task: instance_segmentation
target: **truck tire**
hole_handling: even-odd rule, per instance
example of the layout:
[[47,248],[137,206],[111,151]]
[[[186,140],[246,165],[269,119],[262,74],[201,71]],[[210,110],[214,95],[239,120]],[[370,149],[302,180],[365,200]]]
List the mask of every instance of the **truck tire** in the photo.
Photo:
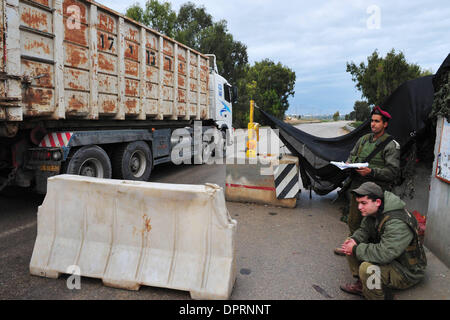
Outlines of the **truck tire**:
[[93,177],[111,179],[111,172],[112,172],[110,159],[105,151],[100,147],[96,145],[82,147],[75,152],[67,164],[66,173],[70,174]]
[[148,181],[152,168],[152,154],[149,145],[143,141],[134,141],[136,142],[127,143],[119,145],[114,152],[112,158],[113,174],[115,179],[120,179],[138,181]]

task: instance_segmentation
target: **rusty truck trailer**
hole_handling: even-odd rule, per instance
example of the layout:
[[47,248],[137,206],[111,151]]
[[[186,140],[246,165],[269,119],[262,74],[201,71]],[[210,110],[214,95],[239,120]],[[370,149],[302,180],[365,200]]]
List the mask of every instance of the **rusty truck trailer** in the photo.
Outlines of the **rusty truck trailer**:
[[[47,176],[65,172],[100,176],[97,171],[107,178],[111,176],[101,165],[104,159],[85,168],[74,167],[74,158],[81,148],[95,155],[94,149],[107,155],[113,171],[119,171],[130,162],[147,161],[146,166],[170,160],[170,135],[175,128],[191,127],[195,120],[222,130],[231,129],[232,100],[236,98],[236,93],[224,78],[218,75],[214,56],[200,53],[94,1],[83,0],[0,0],[1,9],[0,70],[0,188],[8,183],[27,186],[35,182],[40,190],[44,190]],[[138,177],[116,172],[111,175],[124,178],[148,179],[146,168],[145,174]],[[167,150],[156,150],[155,138],[158,146],[164,146]]]

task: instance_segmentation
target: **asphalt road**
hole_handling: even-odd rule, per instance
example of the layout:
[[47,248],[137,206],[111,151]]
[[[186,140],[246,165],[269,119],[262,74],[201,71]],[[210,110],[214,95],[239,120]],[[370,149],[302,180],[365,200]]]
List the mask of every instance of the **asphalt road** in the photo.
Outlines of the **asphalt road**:
[[[227,208],[232,218],[238,221],[236,248],[238,274],[231,299],[293,300],[330,299],[359,300],[360,298],[346,294],[339,290],[340,283],[352,281],[345,258],[336,256],[332,253],[332,249],[344,239],[347,233],[347,226],[339,220],[341,215],[338,203],[331,203],[337,193],[322,197],[312,194],[312,200],[303,189],[295,209],[287,209],[262,205],[227,202]],[[68,276],[63,274],[59,279],[49,279],[31,276],[28,269],[36,235],[36,215],[38,206],[42,203],[43,197],[31,193],[18,192],[14,195],[0,197],[0,299],[131,299],[168,300],[191,299],[188,292],[144,286],[138,291],[129,291],[105,287],[99,279],[82,278],[80,290],[69,290],[66,284]],[[151,178],[151,182],[194,184],[215,183],[223,187],[225,178],[225,165],[197,165],[193,166],[165,164],[155,168]],[[398,294],[398,299],[450,299],[450,270],[428,252],[429,267],[425,281],[412,289]],[[302,131],[305,126],[324,132],[331,124],[316,124],[321,128],[311,125],[302,125]],[[329,130],[341,130],[339,126]]]
[[350,121],[338,121],[334,122],[310,123],[301,124],[296,126],[298,128],[306,132],[315,136],[326,138],[330,138],[344,135],[348,133],[347,131],[342,128],[347,124],[352,122]]

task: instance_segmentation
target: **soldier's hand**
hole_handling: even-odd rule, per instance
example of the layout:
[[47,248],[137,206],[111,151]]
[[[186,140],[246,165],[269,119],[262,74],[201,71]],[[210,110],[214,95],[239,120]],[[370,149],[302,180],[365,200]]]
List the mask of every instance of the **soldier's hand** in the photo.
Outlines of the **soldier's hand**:
[[364,168],[360,168],[356,169],[356,172],[362,176],[364,177],[365,176],[369,175],[372,171],[372,169],[368,167],[362,167]]
[[342,244],[341,248],[344,253],[349,256],[353,254],[353,248],[356,244],[355,240],[351,239],[349,239],[345,241],[344,244]]

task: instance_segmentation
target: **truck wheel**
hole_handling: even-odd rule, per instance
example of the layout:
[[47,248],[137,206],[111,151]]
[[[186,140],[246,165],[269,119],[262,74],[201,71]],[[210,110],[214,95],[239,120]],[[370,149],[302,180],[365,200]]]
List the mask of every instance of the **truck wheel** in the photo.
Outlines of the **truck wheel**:
[[70,174],[108,179],[111,178],[111,164],[108,156],[106,152],[100,147],[96,145],[90,146],[85,146],[79,149],[75,152],[70,160],[67,165],[66,173]]
[[136,141],[118,146],[113,154],[112,164],[113,168],[114,178],[127,180],[142,181],[148,181],[152,168],[152,154],[150,148],[146,142],[142,141]]

